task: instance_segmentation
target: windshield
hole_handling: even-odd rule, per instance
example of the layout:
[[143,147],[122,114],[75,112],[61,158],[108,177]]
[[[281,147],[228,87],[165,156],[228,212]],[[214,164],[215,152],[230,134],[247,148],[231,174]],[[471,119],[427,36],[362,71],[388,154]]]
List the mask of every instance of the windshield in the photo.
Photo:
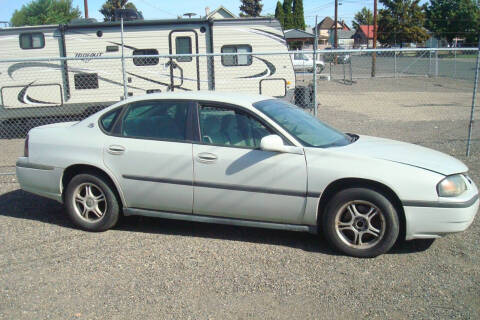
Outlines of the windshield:
[[278,99],[271,99],[257,102],[252,105],[255,107],[281,126],[305,146],[324,148],[336,146],[343,146],[353,142],[352,138],[347,135],[340,132],[315,118],[306,112],[294,105]]

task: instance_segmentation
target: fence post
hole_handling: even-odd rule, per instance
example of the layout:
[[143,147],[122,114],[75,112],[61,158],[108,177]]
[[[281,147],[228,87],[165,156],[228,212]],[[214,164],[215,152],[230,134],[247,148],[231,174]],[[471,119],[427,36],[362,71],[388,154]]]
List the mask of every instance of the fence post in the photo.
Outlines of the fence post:
[[432,73],[431,70],[432,64],[432,60],[431,62],[432,54],[430,50],[429,52],[429,63],[428,72],[428,76],[430,77]]
[[126,72],[125,68],[124,49],[124,29],[123,18],[121,18],[121,49],[122,69],[123,82],[124,94],[124,99],[127,99],[127,91]]
[[394,56],[394,78],[397,78],[397,52],[395,49]]
[[329,62],[329,81],[332,80],[332,62]]
[[349,63],[350,79],[350,84],[353,84],[353,72],[352,68],[351,55],[350,57]]
[[456,79],[456,62],[457,50],[455,47],[454,52],[454,73],[453,78]]
[[476,66],[475,71],[474,86],[473,93],[471,110],[469,126],[468,131],[467,145],[466,156],[468,157],[470,154],[471,138],[474,121],[474,115],[476,100],[477,91],[478,83],[479,63],[480,61],[480,38],[479,40],[479,44],[478,46],[479,50],[477,53]]
[[313,50],[313,108],[314,116],[317,117],[317,72],[316,67],[317,53],[318,38],[317,23],[317,17],[316,15],[315,22],[315,34]]
[[436,51],[435,49],[435,77],[438,77],[438,47]]

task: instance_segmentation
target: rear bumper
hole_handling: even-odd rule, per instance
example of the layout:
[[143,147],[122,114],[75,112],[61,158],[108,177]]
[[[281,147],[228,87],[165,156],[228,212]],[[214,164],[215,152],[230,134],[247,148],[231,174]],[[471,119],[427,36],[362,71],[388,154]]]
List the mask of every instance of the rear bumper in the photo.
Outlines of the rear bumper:
[[22,157],[17,160],[16,167],[16,175],[21,188],[25,191],[45,197],[61,202],[62,202],[61,189],[61,180],[63,172],[63,169],[44,165],[31,163],[26,157]]
[[465,230],[471,225],[478,210],[480,201],[477,194],[470,201],[466,201],[464,206],[446,207],[407,206],[404,207],[406,222],[406,240],[428,238],[437,238],[449,233],[461,232]]

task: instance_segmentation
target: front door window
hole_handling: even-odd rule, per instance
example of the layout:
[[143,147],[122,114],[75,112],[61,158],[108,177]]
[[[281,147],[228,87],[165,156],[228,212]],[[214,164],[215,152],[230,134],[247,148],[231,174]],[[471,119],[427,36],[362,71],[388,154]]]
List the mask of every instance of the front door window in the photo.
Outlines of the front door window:
[[243,111],[220,107],[212,106],[200,106],[200,126],[203,143],[208,144],[226,146],[231,146],[253,148],[259,148],[261,139],[265,136],[272,134],[272,131],[255,118]]

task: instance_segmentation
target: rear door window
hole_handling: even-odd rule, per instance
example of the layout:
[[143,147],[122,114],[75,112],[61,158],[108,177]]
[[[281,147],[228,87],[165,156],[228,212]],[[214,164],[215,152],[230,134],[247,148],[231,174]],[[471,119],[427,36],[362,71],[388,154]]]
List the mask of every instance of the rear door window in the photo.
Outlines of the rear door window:
[[187,131],[189,102],[179,101],[147,101],[133,104],[128,108],[122,121],[122,136],[127,137],[150,139],[184,141],[187,139]]

